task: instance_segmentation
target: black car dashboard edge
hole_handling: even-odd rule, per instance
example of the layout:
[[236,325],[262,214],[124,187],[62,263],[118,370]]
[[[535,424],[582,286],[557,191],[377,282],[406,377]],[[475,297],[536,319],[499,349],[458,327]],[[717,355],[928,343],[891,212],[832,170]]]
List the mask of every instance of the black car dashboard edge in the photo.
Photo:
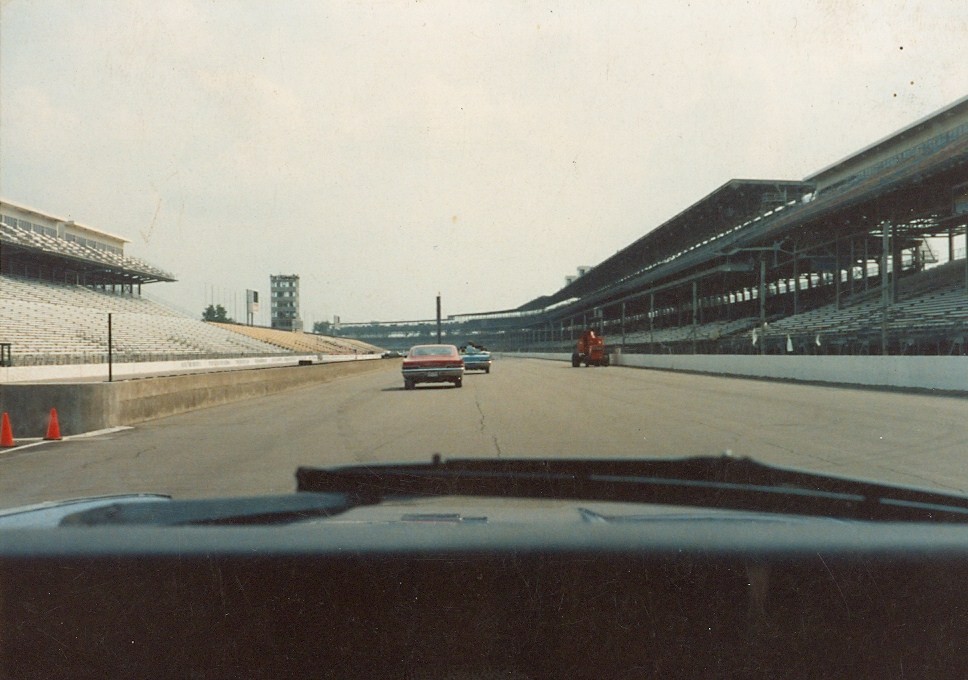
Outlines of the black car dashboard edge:
[[[948,678],[961,676],[968,663],[962,632],[968,628],[968,534],[961,497],[772,468],[748,461],[715,458],[672,461],[436,461],[427,465],[299,469],[299,494],[258,498],[139,502],[76,513],[54,527],[0,529],[0,678],[186,677],[223,678],[323,677],[451,678],[806,677]],[[452,492],[499,506],[522,499],[638,501],[641,514],[614,521],[575,502],[571,517],[528,503],[528,521],[406,521],[407,508]],[[352,519],[355,510],[405,498],[399,521]],[[681,501],[701,492],[708,500],[691,508],[650,515],[647,503]],[[768,500],[777,507],[760,512],[750,508]]]
[[490,496],[502,498],[568,499],[663,504],[878,521],[968,522],[968,498],[910,487],[877,483],[767,465],[749,458],[727,455],[653,459],[459,459],[444,461],[436,456],[430,464],[352,466],[332,468],[299,467],[296,474],[298,491],[353,493],[365,503],[378,503],[384,498],[398,496]]

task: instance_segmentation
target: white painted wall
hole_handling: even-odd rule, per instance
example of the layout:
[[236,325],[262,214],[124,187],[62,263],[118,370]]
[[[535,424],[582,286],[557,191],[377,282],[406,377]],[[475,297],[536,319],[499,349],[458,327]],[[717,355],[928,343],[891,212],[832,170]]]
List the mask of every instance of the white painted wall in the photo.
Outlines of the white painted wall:
[[[968,392],[968,356],[835,356],[721,355],[647,355],[614,353],[612,357],[612,365],[737,376],[869,386],[932,389],[951,391]],[[506,353],[505,357],[525,357],[564,361],[570,361],[570,353]]]
[[[113,363],[112,374],[114,379],[122,379],[138,376],[163,375],[177,373],[204,372],[247,369],[293,365],[302,360],[308,360],[314,363],[327,363],[358,360],[379,359],[381,355],[288,355],[265,357],[233,358],[135,363]],[[88,364],[0,367],[0,383],[84,380],[108,380],[108,363]]]

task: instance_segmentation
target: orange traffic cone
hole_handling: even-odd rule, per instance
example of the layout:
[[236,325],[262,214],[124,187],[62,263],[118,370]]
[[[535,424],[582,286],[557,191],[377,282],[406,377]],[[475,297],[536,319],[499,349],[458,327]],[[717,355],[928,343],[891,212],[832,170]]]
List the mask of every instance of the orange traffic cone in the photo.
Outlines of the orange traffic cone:
[[62,439],[60,431],[56,408],[52,408],[50,414],[48,427],[46,435],[43,439],[47,440],[60,440]]
[[13,437],[12,430],[8,414],[7,412],[3,412],[0,422],[0,448],[10,448],[16,445]]

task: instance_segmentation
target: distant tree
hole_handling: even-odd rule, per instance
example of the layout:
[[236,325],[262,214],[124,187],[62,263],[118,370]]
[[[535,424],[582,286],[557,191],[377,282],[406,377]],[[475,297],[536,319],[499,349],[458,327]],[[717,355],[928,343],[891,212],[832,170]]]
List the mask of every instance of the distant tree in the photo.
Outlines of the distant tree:
[[203,312],[202,319],[205,321],[232,323],[234,319],[228,318],[227,311],[221,304],[216,305],[209,305]]
[[332,324],[327,321],[318,321],[313,323],[313,333],[324,335],[331,335],[332,329]]

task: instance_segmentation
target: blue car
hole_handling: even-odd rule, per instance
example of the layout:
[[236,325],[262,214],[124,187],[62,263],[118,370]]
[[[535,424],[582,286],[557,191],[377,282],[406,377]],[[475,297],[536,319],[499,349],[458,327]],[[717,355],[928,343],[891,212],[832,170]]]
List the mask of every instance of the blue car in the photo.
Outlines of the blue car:
[[479,370],[489,374],[492,361],[491,353],[482,348],[470,344],[461,348],[461,356],[464,361],[465,371]]

